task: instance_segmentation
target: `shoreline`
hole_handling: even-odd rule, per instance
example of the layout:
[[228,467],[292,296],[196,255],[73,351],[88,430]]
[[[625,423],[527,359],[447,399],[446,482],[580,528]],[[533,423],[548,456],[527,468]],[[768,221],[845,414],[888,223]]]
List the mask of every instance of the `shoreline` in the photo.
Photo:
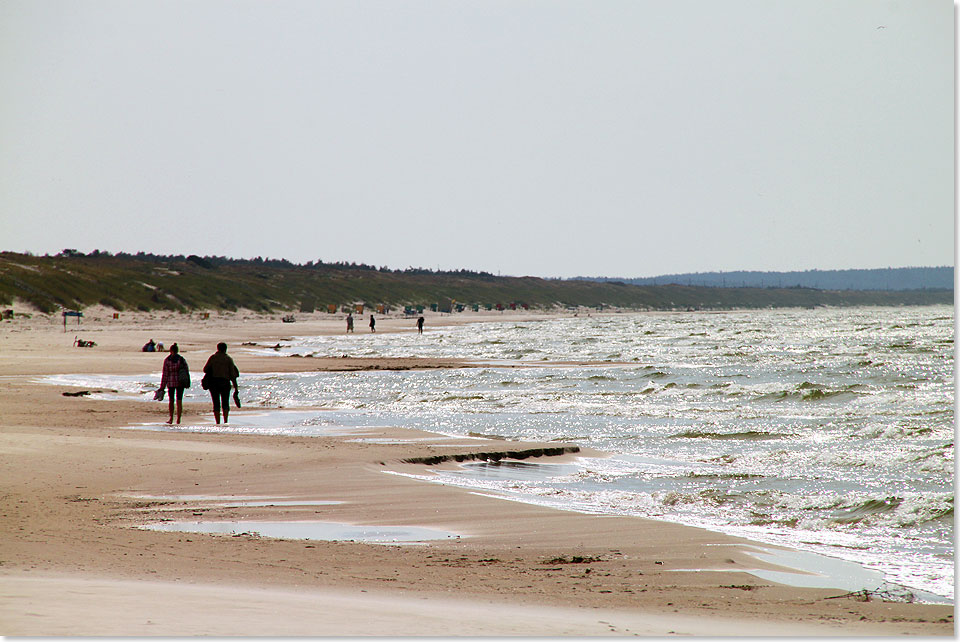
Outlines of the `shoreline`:
[[[353,635],[510,635],[735,634],[804,635],[953,635],[952,606],[834,599],[843,591],[790,587],[749,574],[759,564],[749,551],[769,546],[697,528],[639,518],[572,513],[480,495],[466,490],[383,474],[384,469],[424,472],[424,464],[403,463],[404,459],[544,445],[443,437],[410,429],[364,429],[371,441],[352,441],[350,436],[297,437],[132,429],[121,427],[164,420],[166,404],[64,397],[60,387],[31,382],[35,375],[69,373],[131,374],[158,371],[163,355],[136,352],[142,332],[176,330],[189,362],[199,363],[221,337],[234,347],[249,339],[266,341],[284,336],[280,322],[264,319],[211,327],[145,320],[146,329],[123,321],[91,330],[97,348],[68,348],[52,329],[0,326],[0,407],[4,418],[0,438],[5,494],[0,501],[4,548],[0,570],[0,633],[24,635],[194,635]],[[130,527],[151,517],[162,519],[175,515],[196,519],[310,521],[433,528],[465,535],[461,539],[414,546],[152,532]],[[131,497],[137,492],[150,496],[285,497],[315,504],[221,507]],[[358,616],[353,624],[323,609],[306,609],[310,596],[320,603],[335,599],[329,591],[356,597],[341,608]],[[84,591],[95,586],[125,603],[121,618],[110,607],[91,605]],[[242,355],[241,372],[256,372],[279,359]],[[184,423],[210,414],[206,403],[184,405]],[[234,591],[246,614],[223,605],[220,593]],[[377,329],[402,331],[409,319],[382,319]],[[454,624],[479,611],[488,614],[467,631]],[[179,610],[200,611],[186,621],[173,615]],[[367,365],[415,367],[416,363],[363,363]],[[292,370],[306,359],[283,359]],[[432,363],[429,367],[460,367],[455,363]],[[509,607],[513,617],[495,617]]]
[[[371,441],[383,444],[425,443],[446,441],[483,444],[465,452],[447,453],[411,457],[401,460],[401,464],[420,464],[424,466],[421,472],[403,472],[399,474],[425,482],[455,487],[482,493],[487,492],[467,482],[428,479],[427,475],[434,472],[457,470],[464,474],[463,464],[494,463],[521,463],[528,466],[543,464],[569,464],[580,467],[580,460],[609,458],[614,454],[572,444],[531,444],[478,434],[460,435],[395,426],[396,436],[388,438],[371,437],[371,427],[327,423],[315,433],[288,430],[302,415],[311,418],[334,409],[319,407],[270,408],[257,406],[248,408],[242,415],[243,423],[238,426],[234,421],[230,434],[255,434],[281,436],[293,434],[300,437],[336,437],[354,441]],[[781,565],[794,571],[781,573],[776,581],[792,586],[818,586],[822,588],[843,588],[850,591],[868,590],[867,586],[885,586],[894,594],[911,595],[920,603],[954,605],[952,597],[886,580],[883,572],[870,568],[857,560],[807,549],[754,534],[741,536],[754,542],[758,550],[766,546],[764,556],[777,557],[777,550],[795,551],[796,555],[780,555],[789,560]],[[140,430],[176,433],[219,434],[211,417],[204,422],[173,427],[158,419],[144,424],[117,427],[123,430]],[[524,496],[498,495],[496,491],[489,491],[492,497],[586,515],[619,515],[562,506]],[[715,525],[691,524],[680,520],[661,517],[646,517],[651,520],[703,529],[720,534],[738,537],[734,531]],[[802,575],[812,573],[835,580],[833,585],[826,579],[812,582]],[[434,436],[410,438],[404,436],[408,431]],[[761,568],[758,578],[771,577],[770,573]],[[138,399],[137,403],[146,403],[147,399]]]
[[[620,515],[559,506],[524,496],[510,496],[482,490],[470,484],[428,478],[430,473],[454,470],[464,472],[463,465],[483,463],[521,463],[527,466],[567,464],[580,467],[581,460],[609,458],[614,454],[572,444],[535,444],[472,434],[468,436],[398,427],[391,429],[396,435],[387,438],[371,437],[375,433],[369,427],[332,424],[317,434],[296,433],[300,438],[336,437],[353,441],[369,441],[382,444],[407,444],[451,441],[469,446],[456,452],[404,458],[384,471],[424,482],[463,489],[503,500],[585,515]],[[953,606],[952,598],[914,587],[900,585],[886,580],[882,572],[864,566],[861,562],[802,548],[752,535],[739,537],[751,541],[754,560],[766,558],[775,565],[788,570],[773,570],[761,564],[745,573],[793,587],[812,587],[851,592],[866,591],[868,586],[884,586],[891,595],[909,596],[918,603]],[[239,431],[234,427],[230,434],[255,434],[285,436],[292,416],[307,415],[313,417],[329,408],[255,408],[243,415],[244,421]],[[211,422],[174,427],[159,421],[132,426],[119,426],[121,430],[208,434],[220,434],[210,429],[216,425]],[[706,530],[724,536],[738,537],[735,533],[716,526],[691,524],[663,517],[645,517],[641,519]],[[408,432],[435,436],[408,437]],[[421,465],[419,470],[406,464]]]

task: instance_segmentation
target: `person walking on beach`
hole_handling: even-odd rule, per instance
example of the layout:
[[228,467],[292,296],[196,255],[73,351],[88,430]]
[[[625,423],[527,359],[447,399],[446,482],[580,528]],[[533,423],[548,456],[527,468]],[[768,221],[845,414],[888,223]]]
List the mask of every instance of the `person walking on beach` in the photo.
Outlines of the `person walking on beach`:
[[238,401],[238,387],[237,380],[239,372],[233,360],[227,353],[227,344],[223,342],[217,344],[217,352],[209,357],[203,369],[207,383],[206,388],[210,391],[216,423],[220,425],[221,409],[224,423],[228,423],[229,407],[231,384],[235,391],[234,398]]
[[354,320],[352,316],[352,313],[348,313],[347,320],[346,318],[347,328],[347,332],[351,334],[354,330]]
[[424,318],[422,315],[417,319],[417,323],[418,333],[421,334],[423,333]]
[[371,332],[375,332],[375,319],[373,314],[371,314],[370,317],[369,325]]
[[159,394],[162,400],[162,391],[166,390],[169,397],[169,418],[166,424],[173,424],[174,406],[176,406],[176,423],[180,425],[182,413],[182,401],[184,390],[190,387],[190,381],[188,365],[184,358],[180,355],[177,343],[173,343],[169,350],[169,354],[163,362],[161,382]]

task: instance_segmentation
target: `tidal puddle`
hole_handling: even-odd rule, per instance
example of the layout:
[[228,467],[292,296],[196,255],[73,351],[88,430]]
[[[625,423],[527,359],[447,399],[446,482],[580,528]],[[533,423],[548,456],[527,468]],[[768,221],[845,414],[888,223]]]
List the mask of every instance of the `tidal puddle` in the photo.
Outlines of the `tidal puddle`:
[[[871,591],[887,586],[897,586],[888,584],[883,573],[863,567],[858,563],[809,552],[794,550],[762,549],[758,551],[748,551],[749,554],[764,561],[799,570],[795,572],[786,572],[754,569],[749,572],[763,579],[793,586],[821,588],[840,588],[853,592],[865,589]],[[907,591],[918,601],[932,603],[953,603],[948,598],[912,588]]]
[[235,508],[244,507],[266,507],[313,506],[336,505],[345,503],[341,501],[315,501],[295,500],[281,501],[269,500],[259,501],[243,500],[245,501],[218,503],[213,505],[217,507]]
[[[753,558],[795,570],[783,571],[763,569],[674,569],[675,572],[695,572],[704,571],[745,572],[763,579],[785,585],[804,588],[836,589],[852,592],[864,590],[874,591],[886,586],[897,587],[887,583],[883,573],[866,568],[858,563],[804,551],[776,549],[758,549],[752,548],[746,551]],[[917,601],[929,603],[953,603],[948,598],[931,593],[908,588],[907,593],[912,594]]]
[[249,534],[272,538],[335,541],[355,541],[386,544],[403,543],[416,543],[434,540],[457,539],[461,536],[452,532],[413,526],[367,526],[328,522],[202,521],[193,522],[164,522],[144,525],[140,528],[166,532],[182,532],[233,535]]
[[158,422],[148,422],[132,428],[170,432],[196,432],[205,433],[312,436],[341,437],[370,434],[387,427],[381,426],[351,425],[348,417],[346,421],[339,421],[340,415],[329,411],[279,408],[275,409],[258,408],[230,414],[231,424],[221,424],[205,423],[186,425],[170,425]]
[[344,501],[326,500],[300,500],[285,498],[275,498],[267,496],[222,496],[200,495],[139,495],[127,495],[132,498],[156,501],[181,502],[202,502],[205,507],[237,508],[246,507],[273,507],[341,505]]
[[[411,438],[407,439],[397,438],[382,438],[372,437],[370,438],[361,438],[347,439],[346,442],[357,443],[368,443],[382,445],[394,445],[407,444],[435,442],[447,439],[449,437],[427,438]],[[463,444],[442,444],[434,443],[433,445],[440,447],[455,447]]]

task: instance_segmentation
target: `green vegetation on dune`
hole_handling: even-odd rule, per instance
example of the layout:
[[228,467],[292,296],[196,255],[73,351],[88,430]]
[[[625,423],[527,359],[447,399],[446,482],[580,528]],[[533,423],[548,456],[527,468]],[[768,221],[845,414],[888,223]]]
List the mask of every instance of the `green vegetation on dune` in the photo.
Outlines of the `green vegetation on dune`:
[[480,272],[435,272],[421,269],[391,270],[364,265],[313,263],[298,265],[286,261],[238,260],[216,257],[135,255],[94,252],[88,256],[66,250],[61,255],[40,257],[0,251],[0,304],[10,306],[18,299],[45,313],[102,305],[118,310],[233,310],[244,308],[263,312],[296,310],[359,303],[395,306],[424,306],[451,299],[466,305],[522,304],[535,308],[579,306],[661,310],[833,306],[953,304],[953,290],[865,291],[833,291],[804,288],[722,288],[673,285],[645,286],[578,280],[549,280],[531,277],[500,277]]

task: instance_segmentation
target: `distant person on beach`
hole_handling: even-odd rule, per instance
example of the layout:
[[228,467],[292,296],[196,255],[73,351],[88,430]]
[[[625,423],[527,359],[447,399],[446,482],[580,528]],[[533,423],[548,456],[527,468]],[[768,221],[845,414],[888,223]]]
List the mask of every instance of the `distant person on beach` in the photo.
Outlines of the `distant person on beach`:
[[142,352],[156,352],[156,345],[152,338],[142,347]]
[[351,313],[350,314],[349,312],[346,320],[347,324],[347,332],[351,334],[354,330],[354,320]]
[[417,319],[417,323],[418,333],[421,334],[423,333],[424,318],[422,315]]
[[239,408],[237,379],[239,372],[233,360],[227,353],[227,344],[222,342],[217,344],[217,352],[209,357],[202,371],[207,375],[207,388],[210,392],[212,400],[216,423],[219,424],[222,410],[224,423],[228,423],[229,407],[231,384],[235,391],[234,398]]
[[174,407],[176,404],[176,423],[180,425],[182,412],[182,401],[184,390],[190,386],[189,369],[186,361],[179,353],[178,343],[173,343],[169,350],[169,354],[163,362],[160,390],[165,390],[169,396],[169,418],[166,424],[173,424]]
[[369,325],[371,332],[375,332],[375,319],[373,314],[371,314],[370,317]]

